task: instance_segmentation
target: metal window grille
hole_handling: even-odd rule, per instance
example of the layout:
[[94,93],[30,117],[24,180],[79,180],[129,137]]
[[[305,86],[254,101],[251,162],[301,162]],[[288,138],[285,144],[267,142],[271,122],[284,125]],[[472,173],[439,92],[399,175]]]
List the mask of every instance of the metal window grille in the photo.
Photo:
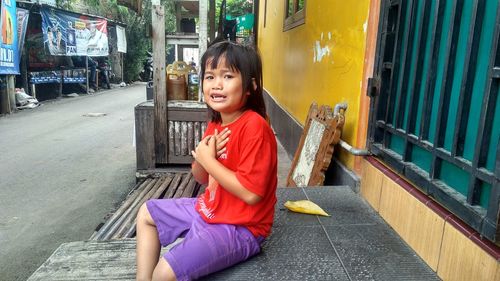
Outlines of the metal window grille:
[[375,75],[369,82],[371,101],[369,136],[370,150],[392,168],[413,182],[426,193],[451,211],[484,236],[493,241],[500,241],[499,215],[500,195],[500,99],[498,99],[500,79],[500,3],[496,0],[383,0],[381,9]]

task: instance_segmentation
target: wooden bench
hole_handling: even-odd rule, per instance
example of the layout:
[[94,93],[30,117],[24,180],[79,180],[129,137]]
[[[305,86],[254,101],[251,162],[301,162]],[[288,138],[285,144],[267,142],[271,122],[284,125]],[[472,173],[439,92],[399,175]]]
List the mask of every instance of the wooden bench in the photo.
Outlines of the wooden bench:
[[63,84],[86,84],[86,91],[88,94],[87,71],[85,68],[70,68],[68,69],[55,70],[37,71],[32,71],[28,73],[29,79],[29,83],[31,91],[32,96],[36,97],[36,85],[45,84],[51,84],[49,83],[59,84],[58,91],[58,97],[61,97],[62,95]]
[[121,205],[96,231],[89,240],[105,240],[130,238],[135,237],[136,224],[135,221],[137,213],[141,205],[149,199],[171,198],[190,197],[195,197],[200,193],[204,190],[195,180],[190,172],[170,172],[172,173],[152,174],[148,177],[141,180],[133,189],[126,199]]

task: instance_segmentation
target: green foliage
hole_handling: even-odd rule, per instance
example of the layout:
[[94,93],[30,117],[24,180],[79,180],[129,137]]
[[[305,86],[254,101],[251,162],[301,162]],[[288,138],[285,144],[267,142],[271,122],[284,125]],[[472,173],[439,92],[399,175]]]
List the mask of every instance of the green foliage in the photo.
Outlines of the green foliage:
[[[248,13],[252,13],[253,9],[253,0],[226,0],[226,15],[230,15],[233,17],[244,15]],[[218,23],[222,1],[223,0],[216,0],[216,23],[218,27]]]
[[150,17],[139,17],[133,12],[129,10],[125,10],[128,12],[121,16],[124,21],[127,25],[126,29],[127,43],[127,52],[124,58],[124,80],[128,82],[137,80],[142,69],[144,60],[146,59],[147,51],[151,49],[151,39],[145,36],[148,31],[146,29],[149,25],[145,24],[147,19],[149,24],[151,22]]
[[[231,16],[234,17],[240,16],[248,13],[252,13],[253,4],[253,0],[227,0],[226,3],[226,14]],[[222,0],[217,0],[220,1]]]

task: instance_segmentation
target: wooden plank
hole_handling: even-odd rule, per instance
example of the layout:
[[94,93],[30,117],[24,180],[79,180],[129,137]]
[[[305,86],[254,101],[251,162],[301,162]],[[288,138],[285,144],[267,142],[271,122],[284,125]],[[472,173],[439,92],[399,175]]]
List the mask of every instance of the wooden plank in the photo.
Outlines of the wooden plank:
[[194,122],[188,122],[187,125],[187,143],[188,147],[187,147],[189,156],[191,153],[191,151],[193,151],[195,147],[194,136]]
[[154,124],[153,120],[154,116],[151,103],[141,103],[135,107],[135,125],[136,151],[136,155],[137,169],[139,170],[150,169],[155,168],[155,155],[154,132]]
[[165,195],[164,197],[165,199],[172,198],[175,193],[180,182],[181,181],[184,174],[182,173],[176,173],[172,182],[169,187],[168,191]]
[[177,108],[173,108],[169,107],[169,111],[168,118],[170,120],[180,121],[178,120],[193,122],[202,122],[206,121],[207,117],[206,108],[202,111],[194,109],[189,110],[178,110]]
[[174,144],[175,144],[174,137],[175,133],[174,128],[174,122],[170,120],[168,122],[168,127],[169,137],[168,135],[169,141],[169,155],[175,155]]
[[111,238],[111,237],[120,226],[126,218],[127,216],[139,202],[151,189],[157,181],[157,179],[153,179],[140,194],[134,198],[134,200],[130,205],[123,213],[115,222],[114,224],[109,227],[109,230],[102,235],[101,239],[103,240],[107,240]]
[[192,177],[192,173],[191,172],[187,174],[186,175],[183,179],[183,180],[179,185],[174,195],[173,194],[173,198],[180,198],[186,188],[186,187],[189,182],[189,181]]
[[203,133],[201,131],[201,122],[194,122],[194,147],[196,147],[201,140],[202,135]]
[[206,130],[207,128],[207,124],[206,122],[202,122],[201,125],[201,136],[203,136],[203,134]]
[[187,131],[188,129],[187,122],[183,121],[180,122],[181,136],[181,141],[180,145],[181,147],[181,151],[180,155],[184,155],[182,156],[188,155],[188,136],[187,138],[188,133]]
[[[61,244],[43,264],[29,277],[28,281],[45,281],[49,280],[68,281],[110,280],[123,281],[133,281],[136,277],[136,239],[122,239],[120,240],[96,241],[80,241]],[[183,238],[180,238],[167,246],[161,249],[160,255],[162,255],[180,242]]]
[[128,240],[104,241],[82,241],[65,243],[58,247],[54,253],[29,277],[28,281],[65,280],[71,281],[88,280],[135,280],[136,269],[135,264],[135,251],[136,245],[135,240],[127,239]]
[[193,160],[192,156],[190,155],[169,155],[169,160],[171,164],[175,163],[176,164],[191,164]]
[[165,16],[164,7],[160,5],[153,5],[152,12],[152,34],[153,56],[153,65],[154,69],[153,77],[154,85],[153,89],[154,97],[154,128],[155,150],[155,163],[168,163],[168,131],[164,129],[167,128],[168,117],[167,101],[165,55]]
[[115,232],[111,238],[112,239],[117,239],[122,238],[126,231],[130,228],[132,224],[135,224],[136,217],[139,209],[147,200],[153,198],[153,194],[157,192],[158,188],[162,185],[162,178],[157,178],[156,182],[145,196],[142,197],[129,211],[125,216],[125,218]]
[[126,210],[132,203],[135,199],[138,194],[142,193],[143,190],[151,183],[152,179],[148,178],[137,186],[134,190],[115,212],[98,231],[91,236],[90,240],[100,240],[104,234],[116,221]]
[[192,173],[189,181],[186,187],[181,196],[182,197],[193,197],[195,190],[197,186],[197,182],[196,181],[192,175]]
[[163,177],[161,181],[161,185],[153,195],[151,198],[158,199],[160,199],[162,194],[163,194],[173,180],[174,176],[173,174],[169,174],[168,176]]
[[[159,199],[171,182],[173,178],[173,175],[169,175],[167,176],[162,178],[159,182],[160,182],[160,186],[149,199]],[[136,225],[136,220],[134,219],[131,224],[128,225],[123,233],[120,238],[131,238],[135,235]],[[137,216],[137,212],[135,212],[135,217]]]
[[181,141],[182,143],[181,136],[181,128],[180,123],[179,121],[175,121],[174,124],[174,154],[178,156],[179,155],[181,155]]

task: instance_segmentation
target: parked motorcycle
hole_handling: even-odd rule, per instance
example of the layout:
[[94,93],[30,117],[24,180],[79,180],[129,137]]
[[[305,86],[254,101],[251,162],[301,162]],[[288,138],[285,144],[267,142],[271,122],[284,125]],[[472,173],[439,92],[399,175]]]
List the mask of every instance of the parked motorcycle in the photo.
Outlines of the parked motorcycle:
[[145,82],[152,81],[153,79],[153,58],[151,53],[149,52],[148,51],[146,60],[144,61],[144,65],[142,71],[140,72],[140,76],[141,80]]

